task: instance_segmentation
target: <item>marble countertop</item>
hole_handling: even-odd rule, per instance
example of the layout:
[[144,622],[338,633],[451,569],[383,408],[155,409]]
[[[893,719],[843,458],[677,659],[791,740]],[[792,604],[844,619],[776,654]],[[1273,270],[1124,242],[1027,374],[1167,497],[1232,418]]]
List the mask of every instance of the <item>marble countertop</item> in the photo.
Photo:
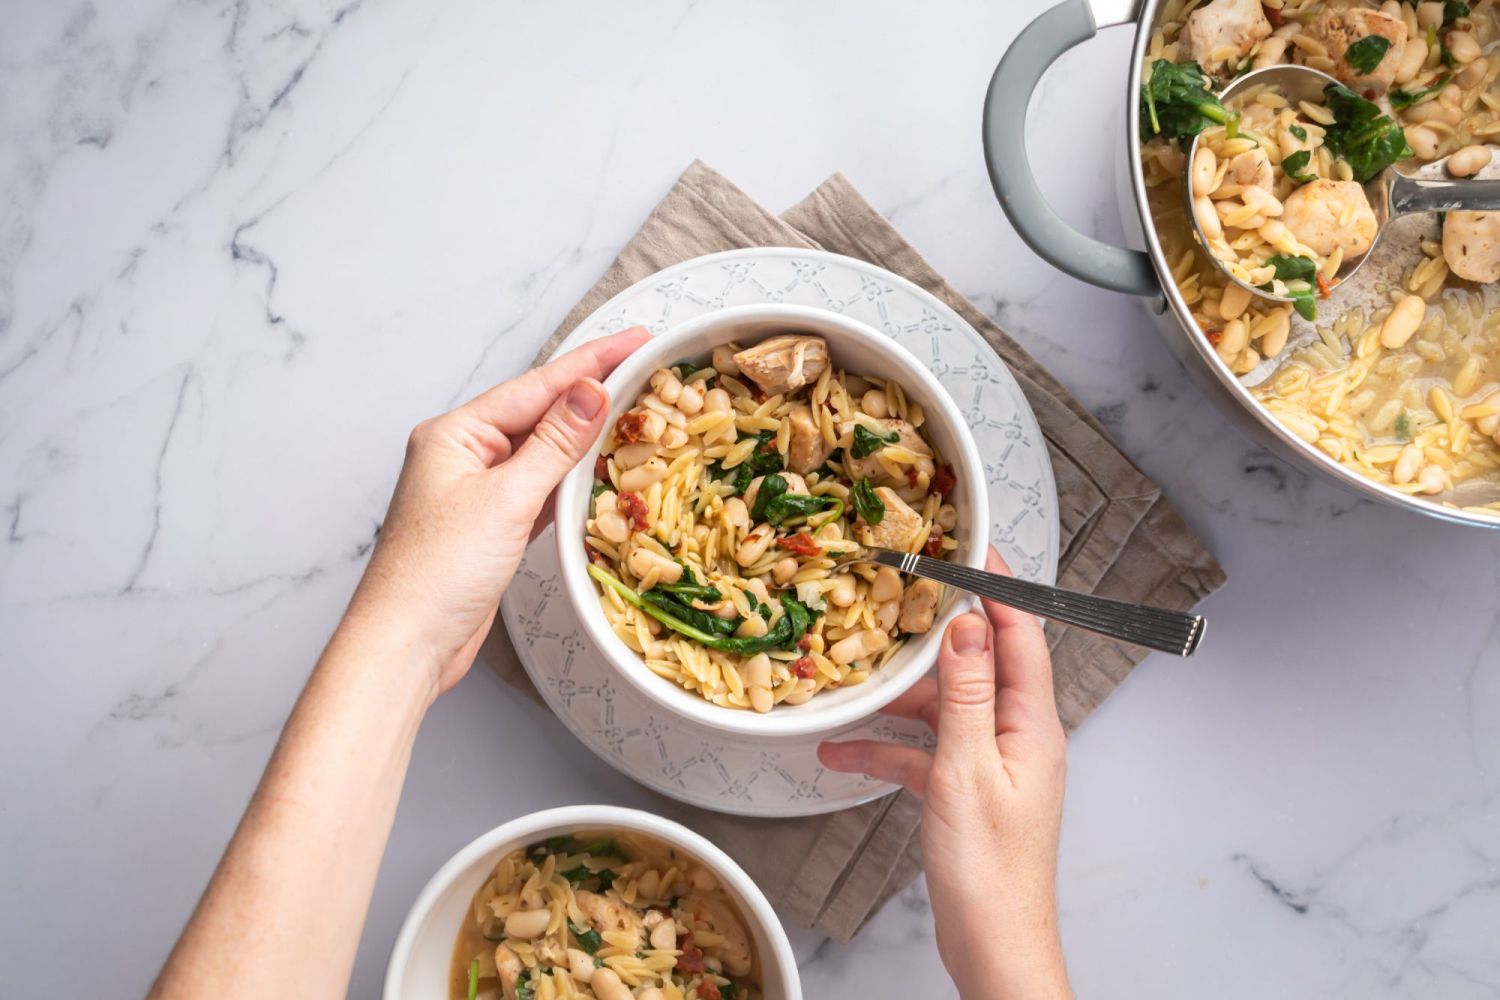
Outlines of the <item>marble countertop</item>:
[[[14,997],[55,992],[80,965],[113,996],[144,990],[219,856],[295,694],[361,570],[413,423],[517,372],[683,168],[699,156],[778,209],[840,169],[952,280],[1053,369],[1167,492],[1220,558],[1231,582],[1206,603],[1211,638],[1191,663],[1151,657],[1074,737],[1059,882],[1065,944],[1079,995],[1118,997],[1498,997],[1500,982],[1500,537],[1379,508],[1312,481],[1249,444],[1191,387],[1136,303],[1062,277],[1022,247],[992,198],[979,150],[979,109],[993,62],[1046,1],[830,4],[413,2],[17,0],[0,35],[0,480],[0,851],[5,857],[0,981]],[[421,884],[454,849],[509,816],[565,802],[642,800],[542,712],[476,669],[424,726],[358,958],[352,996],[374,996],[399,922]],[[1118,28],[1064,58],[1040,91],[1030,133],[1044,188],[1076,225],[1119,239],[1115,184],[1129,32]],[[795,931],[809,998],[952,996],[934,949],[926,895],[919,885],[902,894],[848,947]],[[508,777],[523,746],[531,774]]]

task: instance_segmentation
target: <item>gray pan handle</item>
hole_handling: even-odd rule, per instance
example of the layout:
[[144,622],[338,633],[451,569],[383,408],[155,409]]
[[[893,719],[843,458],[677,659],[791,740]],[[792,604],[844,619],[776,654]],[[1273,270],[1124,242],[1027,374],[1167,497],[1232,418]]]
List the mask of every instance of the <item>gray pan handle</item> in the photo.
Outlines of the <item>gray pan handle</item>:
[[1481,180],[1415,179],[1390,170],[1388,174],[1390,217],[1414,213],[1460,211],[1500,210],[1500,180],[1494,179]]
[[1028,24],[1004,54],[991,80],[983,112],[983,146],[990,179],[1003,210],[1023,240],[1046,261],[1074,277],[1105,288],[1141,296],[1160,295],[1158,279],[1147,254],[1105,243],[1075,230],[1048,205],[1037,184],[1025,148],[1024,132],[1027,112],[1032,94],[1046,70],[1066,50],[1093,37],[1099,28],[1136,21],[1144,0],[1065,0]]

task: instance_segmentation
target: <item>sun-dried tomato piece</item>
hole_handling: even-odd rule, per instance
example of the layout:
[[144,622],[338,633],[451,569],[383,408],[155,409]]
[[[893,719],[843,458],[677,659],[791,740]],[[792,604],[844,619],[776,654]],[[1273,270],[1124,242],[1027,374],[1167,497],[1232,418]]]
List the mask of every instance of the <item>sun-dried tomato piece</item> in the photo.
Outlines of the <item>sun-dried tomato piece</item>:
[[637,492],[623,492],[618,495],[616,506],[618,510],[629,519],[633,530],[638,531],[647,530],[649,509],[645,501]]
[[1328,299],[1331,295],[1331,285],[1320,271],[1316,276],[1316,281],[1318,289],[1318,297],[1322,299]]
[[804,634],[798,641],[796,645],[798,650],[804,654],[810,652],[811,638],[808,634]]
[[690,974],[701,973],[706,969],[703,952],[695,946],[692,933],[687,933],[682,939],[680,945],[682,953],[677,959],[676,967]]
[[808,656],[803,656],[794,661],[791,666],[792,672],[799,678],[805,679],[813,677],[816,672],[816,665],[812,658]]
[[618,439],[632,444],[640,439],[646,419],[646,414],[635,411],[624,413],[617,421],[615,432]]
[[698,997],[702,1000],[722,1000],[722,995],[716,980],[710,977],[706,977],[698,983],[696,988]]
[[938,557],[942,552],[942,544],[943,533],[940,527],[934,524],[928,539],[923,548],[924,553],[929,556]]
[[1281,27],[1285,22],[1285,17],[1280,9],[1267,6],[1263,6],[1263,11],[1268,22],[1275,28]]
[[918,485],[918,471],[914,465],[904,465],[904,471],[908,486],[914,488]]
[[601,454],[596,459],[594,469],[594,478],[609,484],[608,463],[606,456]]
[[937,467],[932,483],[933,490],[944,497],[950,495],[956,486],[957,482],[955,473],[951,465],[944,464]]
[[795,554],[807,557],[816,557],[822,552],[815,541],[804,531],[796,534],[778,539],[777,546]]

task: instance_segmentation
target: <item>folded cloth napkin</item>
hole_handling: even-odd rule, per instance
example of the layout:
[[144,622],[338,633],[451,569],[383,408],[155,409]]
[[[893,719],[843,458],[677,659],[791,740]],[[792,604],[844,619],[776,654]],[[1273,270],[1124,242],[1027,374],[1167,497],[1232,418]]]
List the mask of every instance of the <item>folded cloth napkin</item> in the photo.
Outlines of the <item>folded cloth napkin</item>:
[[[765,210],[719,173],[696,161],[681,177],[589,293],[574,308],[540,352],[536,364],[546,360],[567,334],[612,296],[665,267],[700,255],[736,248],[768,246],[821,249],[866,260],[909,279],[949,305],[986,338],[1019,382],[1048,442],[1057,486],[1061,521],[1058,585],[1120,599],[1185,610],[1224,583],[1225,575],[1158,490],[1114,445],[1100,424],[1065,389],[983,313],[948,285],[842,175],[835,175],[778,218]],[[919,800],[905,792],[823,816],[767,820],[725,816],[661,798],[661,810],[711,838],[745,868],[786,918],[845,942],[890,898],[919,873]],[[1068,627],[1048,625],[1058,711],[1070,732],[1124,679],[1145,652]],[[507,682],[541,701],[498,622],[480,657]]]

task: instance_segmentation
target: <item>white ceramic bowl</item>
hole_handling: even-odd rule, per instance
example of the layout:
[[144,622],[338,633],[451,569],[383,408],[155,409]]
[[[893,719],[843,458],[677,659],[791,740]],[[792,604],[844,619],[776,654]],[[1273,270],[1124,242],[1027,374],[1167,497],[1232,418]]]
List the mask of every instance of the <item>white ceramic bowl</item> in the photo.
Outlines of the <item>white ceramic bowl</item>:
[[[854,374],[867,374],[895,380],[927,416],[923,431],[953,467],[958,484],[952,501],[957,509],[959,546],[952,560],[981,570],[985,564],[990,518],[983,462],[961,412],[930,371],[896,341],[861,322],[828,311],[793,305],[752,305],[721,310],[690,319],[641,347],[613,372],[605,384],[612,398],[607,427],[632,406],[647,387],[651,373],[681,359],[706,359],[714,346],[731,341],[749,345],[776,333],[805,332],[826,338],[834,365]],[[597,445],[559,485],[556,503],[557,538],[564,586],[590,638],[624,679],[671,714],[712,729],[767,740],[835,734],[872,715],[914,685],[933,666],[947,623],[974,602],[949,590],[932,631],[911,640],[864,684],[822,692],[800,706],[779,705],[768,714],[722,708],[648,670],[641,658],[611,631],[600,607],[598,587],[588,574],[583,532],[589,509]]]
[[770,904],[751,879],[731,858],[703,837],[677,823],[643,811],[604,805],[579,805],[542,811],[518,818],[480,836],[453,856],[422,889],[400,930],[388,965],[383,1000],[448,1000],[448,977],[456,937],[474,896],[501,857],[515,849],[546,838],[586,830],[619,830],[647,834],[674,846],[711,869],[735,901],[748,924],[759,957],[766,1000],[802,1000],[794,952]]

